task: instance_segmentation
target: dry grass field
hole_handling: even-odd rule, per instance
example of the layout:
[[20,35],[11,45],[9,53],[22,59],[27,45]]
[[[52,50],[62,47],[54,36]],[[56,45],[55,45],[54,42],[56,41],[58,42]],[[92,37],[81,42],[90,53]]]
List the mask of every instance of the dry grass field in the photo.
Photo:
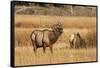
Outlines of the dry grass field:
[[[72,16],[68,17],[64,16],[43,16],[21,15],[15,15],[15,64],[16,66],[31,65],[47,64],[64,63],[81,62],[92,61],[96,61],[96,17],[88,17]],[[49,48],[46,49],[46,53],[43,53],[43,48],[39,48],[37,51],[37,55],[35,55],[33,49],[30,37],[31,32],[36,29],[38,29],[42,30],[46,28],[46,29],[50,29],[50,27],[54,24],[58,22],[61,22],[63,24],[64,30],[63,34],[60,37],[57,41],[53,46],[53,50],[54,52],[55,53],[51,54]],[[80,34],[85,40],[87,44],[87,49],[70,49],[68,40],[69,42],[70,35],[77,31],[81,33]]]
[[96,49],[95,48],[85,49],[77,49],[79,50],[70,49],[63,47],[56,47],[58,48],[54,47],[53,50],[54,48],[54,52],[52,55],[51,52],[50,53],[49,48],[46,49],[46,53],[44,54],[42,50],[42,48],[38,49],[37,51],[37,55],[35,55],[31,46],[29,47],[30,46],[26,47],[16,47],[15,50],[15,62],[17,66],[32,65],[48,64],[62,63],[66,63],[79,62],[86,62],[90,61],[88,62],[92,61],[96,61]]

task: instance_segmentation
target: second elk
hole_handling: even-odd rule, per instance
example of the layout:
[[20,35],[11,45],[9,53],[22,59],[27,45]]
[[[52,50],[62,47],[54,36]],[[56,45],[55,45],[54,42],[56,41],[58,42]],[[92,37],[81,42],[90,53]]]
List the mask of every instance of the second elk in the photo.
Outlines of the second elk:
[[85,41],[81,36],[79,32],[75,32],[77,33],[72,34],[69,41],[70,45],[70,48],[75,48],[73,49],[80,48],[86,48],[86,42]]

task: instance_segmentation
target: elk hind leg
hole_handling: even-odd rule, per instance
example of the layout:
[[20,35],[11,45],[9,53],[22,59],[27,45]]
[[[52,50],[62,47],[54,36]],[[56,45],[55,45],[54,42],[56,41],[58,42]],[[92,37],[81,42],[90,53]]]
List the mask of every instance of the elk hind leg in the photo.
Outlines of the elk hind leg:
[[33,46],[33,50],[35,54],[36,54],[36,52],[37,48],[35,43],[36,42],[32,41]]
[[73,48],[73,45],[71,41],[70,44],[70,48]]
[[44,44],[43,47],[43,51],[45,54],[46,48],[46,44]]
[[33,49],[35,54],[36,54],[37,48],[35,45]]

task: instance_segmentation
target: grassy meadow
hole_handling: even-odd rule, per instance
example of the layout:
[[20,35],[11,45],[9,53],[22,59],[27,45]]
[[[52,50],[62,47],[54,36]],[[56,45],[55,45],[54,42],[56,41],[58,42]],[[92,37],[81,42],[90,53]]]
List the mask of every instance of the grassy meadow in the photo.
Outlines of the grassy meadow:
[[[62,63],[66,63],[79,62],[96,61],[96,17],[90,17],[74,16],[46,16],[40,15],[42,16],[36,15],[38,16],[32,15],[17,15],[19,14],[15,15],[15,64],[16,66],[31,65],[49,64]],[[44,55],[43,51],[43,48],[38,48],[37,53],[37,57],[34,53],[31,40],[30,37],[31,32],[36,29],[40,29],[41,30],[46,29],[50,29],[50,27],[54,24],[59,22],[61,22],[63,25],[64,29],[63,33],[59,38],[55,44],[53,45],[53,49],[54,53],[52,54],[51,55],[50,51],[48,47],[46,48],[46,52]],[[87,49],[81,48],[83,49],[70,49],[69,46],[70,46],[68,40],[69,42],[70,35],[77,31],[81,33],[80,34],[85,40],[87,44]]]

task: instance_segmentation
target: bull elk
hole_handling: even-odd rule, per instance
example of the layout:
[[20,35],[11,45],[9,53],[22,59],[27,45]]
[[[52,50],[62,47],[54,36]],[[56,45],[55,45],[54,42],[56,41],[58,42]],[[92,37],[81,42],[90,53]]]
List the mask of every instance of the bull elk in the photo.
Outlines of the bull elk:
[[43,47],[43,51],[45,54],[46,47],[49,47],[52,54],[53,52],[53,45],[57,40],[63,32],[63,28],[61,23],[57,23],[59,24],[54,24],[51,28],[52,30],[45,29],[43,30],[34,30],[31,34],[31,39],[33,47],[34,52],[36,53],[37,48]]

